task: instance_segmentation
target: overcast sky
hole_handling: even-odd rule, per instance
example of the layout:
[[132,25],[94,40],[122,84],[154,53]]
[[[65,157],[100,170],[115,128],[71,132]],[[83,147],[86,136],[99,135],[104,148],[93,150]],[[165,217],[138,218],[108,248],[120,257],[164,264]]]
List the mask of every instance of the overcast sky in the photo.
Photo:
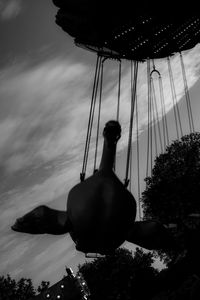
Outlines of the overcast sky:
[[[88,116],[96,57],[93,53],[76,47],[73,43],[73,39],[61,30],[55,23],[55,16],[57,9],[50,0],[0,0],[0,162],[0,275],[12,274],[16,279],[23,276],[31,277],[36,285],[43,280],[49,280],[53,283],[60,279],[65,272],[65,265],[76,268],[79,263],[85,261],[84,255],[77,252],[71,239],[68,235],[62,236],[33,236],[12,232],[10,228],[16,218],[21,216],[38,205],[46,204],[53,208],[65,209],[68,192],[73,185],[79,181],[79,175],[81,171]],[[118,146],[118,167],[119,177],[123,179],[127,142],[130,105],[130,74],[127,62],[122,64],[122,82],[120,116],[123,134]],[[200,130],[199,106],[200,84],[199,78],[200,70],[200,49],[198,44],[194,49],[184,54],[184,59],[190,91],[195,127],[196,131]],[[145,143],[147,120],[147,105],[146,64],[140,62],[138,78],[138,103],[141,147],[140,154],[141,164],[140,181],[142,186],[145,173],[145,166],[146,152]],[[103,93],[101,132],[105,122],[116,117],[116,110],[118,67],[116,62],[106,62],[105,67],[106,78]],[[172,59],[172,65],[177,95],[179,101],[184,134],[189,132],[181,73],[179,57],[175,55]],[[157,67],[163,76],[166,106],[169,122],[170,136],[171,140],[176,139],[172,108],[173,104],[170,94],[166,60],[155,61]],[[137,199],[137,192],[134,188],[133,193]],[[89,170],[92,162],[92,155],[89,162]],[[158,104],[159,114],[161,109]],[[95,147],[92,143],[91,150]],[[101,144],[99,155],[101,155]]]

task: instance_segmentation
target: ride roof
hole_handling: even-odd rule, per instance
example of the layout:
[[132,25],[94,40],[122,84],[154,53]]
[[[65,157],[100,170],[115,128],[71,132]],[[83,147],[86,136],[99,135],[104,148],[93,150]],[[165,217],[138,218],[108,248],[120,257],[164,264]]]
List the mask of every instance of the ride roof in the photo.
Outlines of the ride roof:
[[56,23],[66,32],[73,37],[76,45],[99,53],[104,56],[112,58],[120,58],[143,61],[148,58],[152,59],[170,56],[177,52],[193,48],[200,40],[200,13],[196,1],[191,0],[186,4],[179,0],[174,1],[170,0],[161,1],[157,0],[152,1],[144,0],[132,1],[134,0],[120,0],[122,1],[110,0],[53,0],[53,3],[59,8],[56,17]]

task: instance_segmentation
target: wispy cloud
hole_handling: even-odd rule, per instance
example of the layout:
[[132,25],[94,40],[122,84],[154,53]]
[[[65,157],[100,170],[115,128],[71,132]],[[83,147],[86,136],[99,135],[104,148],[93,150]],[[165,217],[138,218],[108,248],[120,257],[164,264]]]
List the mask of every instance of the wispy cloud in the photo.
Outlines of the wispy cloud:
[[4,161],[7,162],[6,170],[15,171],[21,167],[35,163],[39,163],[51,160],[65,154],[73,155],[73,148],[84,139],[79,140],[77,135],[81,136],[78,128],[84,128],[88,108],[86,104],[87,99],[86,92],[88,89],[88,82],[90,79],[87,75],[88,70],[85,66],[77,64],[73,65],[67,62],[60,60],[56,60],[30,70],[24,70],[21,72],[17,73],[17,66],[2,72],[2,77],[0,91],[2,98],[2,106],[4,110],[0,124],[0,128],[2,135],[0,142],[0,149],[1,155],[8,158]]
[[[88,117],[91,93],[91,83],[93,79],[93,70],[87,66],[79,63],[73,64],[70,61],[62,59],[56,59],[30,69],[24,67],[14,66],[9,69],[5,70],[1,74],[0,93],[2,101],[1,109],[2,113],[0,120],[0,153],[5,169],[9,172],[15,172],[27,166],[39,164],[64,157],[72,160],[80,156],[85,137]],[[102,121],[101,130],[107,120],[111,119],[116,117],[117,87],[116,79],[117,77],[117,68],[108,66],[105,73],[106,77],[104,86],[102,110]],[[120,118],[123,128],[123,135],[119,145],[119,150],[124,147],[127,139],[127,135],[130,107],[130,74],[126,71],[122,80]],[[146,74],[145,66],[141,64],[140,69],[138,87],[138,95],[140,127],[142,130],[147,124],[147,88],[144,78]],[[185,60],[187,70],[189,87],[195,83],[198,77],[197,68],[199,59],[197,55],[199,49],[195,49],[191,54],[186,55]],[[171,109],[173,104],[169,90],[169,83],[166,63],[161,62],[157,65],[163,75],[164,81],[165,102],[167,111]],[[181,73],[177,56],[175,57],[173,63],[176,91],[179,99],[182,97],[184,89],[181,77]],[[158,104],[159,115],[161,116],[161,105]]]
[[22,9],[22,4],[21,0],[0,0],[0,19],[3,21],[11,20],[19,15]]

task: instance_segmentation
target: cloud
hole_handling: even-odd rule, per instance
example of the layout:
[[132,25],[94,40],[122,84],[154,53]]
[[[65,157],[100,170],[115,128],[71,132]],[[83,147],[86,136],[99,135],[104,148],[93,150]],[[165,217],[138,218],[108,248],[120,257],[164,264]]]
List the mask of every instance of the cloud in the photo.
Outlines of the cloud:
[[0,125],[0,148],[4,148],[4,147],[8,142],[11,137],[12,137],[16,127],[18,126],[16,118],[15,120],[14,120],[7,118],[1,122]]
[[2,156],[6,156],[7,170],[14,171],[25,165],[30,165],[37,162],[43,162],[54,159],[68,152],[73,155],[72,145],[77,143],[77,136],[81,122],[80,115],[85,116],[82,119],[84,128],[87,117],[86,94],[89,79],[87,75],[87,67],[79,64],[72,65],[71,63],[60,60],[56,60],[42,65],[34,69],[19,71],[19,67],[13,67],[3,72],[0,88],[0,93],[2,97],[2,108],[3,110],[0,123],[0,131],[2,131],[2,136],[0,142],[0,152]]
[[21,0],[1,0],[0,3],[0,17],[2,21],[5,21],[10,20],[18,16],[20,13],[22,9],[22,5]]
[[[43,63],[34,67],[29,67],[25,64],[12,66],[1,71],[0,95],[2,100],[0,118],[0,149],[1,163],[7,173],[14,173],[27,167],[32,168],[53,161],[63,162],[80,160],[83,154],[92,88],[93,76],[93,69],[82,63],[73,63],[68,59],[58,58]],[[105,123],[110,119],[116,118],[117,104],[117,94],[118,90],[117,81],[118,76],[116,62],[111,65],[105,65],[105,75],[102,99],[101,132]],[[126,71],[129,65],[125,64],[122,80],[121,92],[120,121],[122,125],[123,133],[118,149],[122,150],[127,144],[130,113],[130,72]],[[146,128],[148,120],[148,113],[146,75],[146,68],[144,64],[140,64],[138,79],[138,109],[140,132]],[[198,80],[198,68],[199,64],[198,51],[198,46],[184,56],[188,79],[188,86],[191,87]],[[162,60],[155,63],[162,76],[164,88],[166,111],[172,109],[173,103],[170,91],[170,84],[168,76],[167,63]],[[176,55],[172,60],[176,91],[178,101],[183,96],[184,90],[179,59]],[[94,121],[94,126],[91,153],[94,153],[96,125]],[[162,106],[158,100],[158,115],[161,119]],[[135,130],[132,135],[136,136]],[[100,148],[102,143],[101,139]]]

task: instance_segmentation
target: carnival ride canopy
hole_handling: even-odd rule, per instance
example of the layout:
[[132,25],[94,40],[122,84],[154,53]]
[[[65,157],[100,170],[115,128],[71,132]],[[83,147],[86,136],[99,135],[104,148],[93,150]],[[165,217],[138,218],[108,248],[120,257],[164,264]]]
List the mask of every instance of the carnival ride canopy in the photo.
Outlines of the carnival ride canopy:
[[103,56],[114,58],[121,58],[133,60],[143,61],[149,58],[152,59],[167,57],[182,51],[193,48],[200,40],[200,12],[197,5],[197,1],[192,0],[187,3],[178,0],[174,1],[170,0],[166,1],[154,0],[153,1],[143,0],[138,1],[130,0],[117,1],[111,0],[53,0],[53,3],[59,8],[56,17],[56,23],[66,32],[73,37],[76,45],[97,52]]

